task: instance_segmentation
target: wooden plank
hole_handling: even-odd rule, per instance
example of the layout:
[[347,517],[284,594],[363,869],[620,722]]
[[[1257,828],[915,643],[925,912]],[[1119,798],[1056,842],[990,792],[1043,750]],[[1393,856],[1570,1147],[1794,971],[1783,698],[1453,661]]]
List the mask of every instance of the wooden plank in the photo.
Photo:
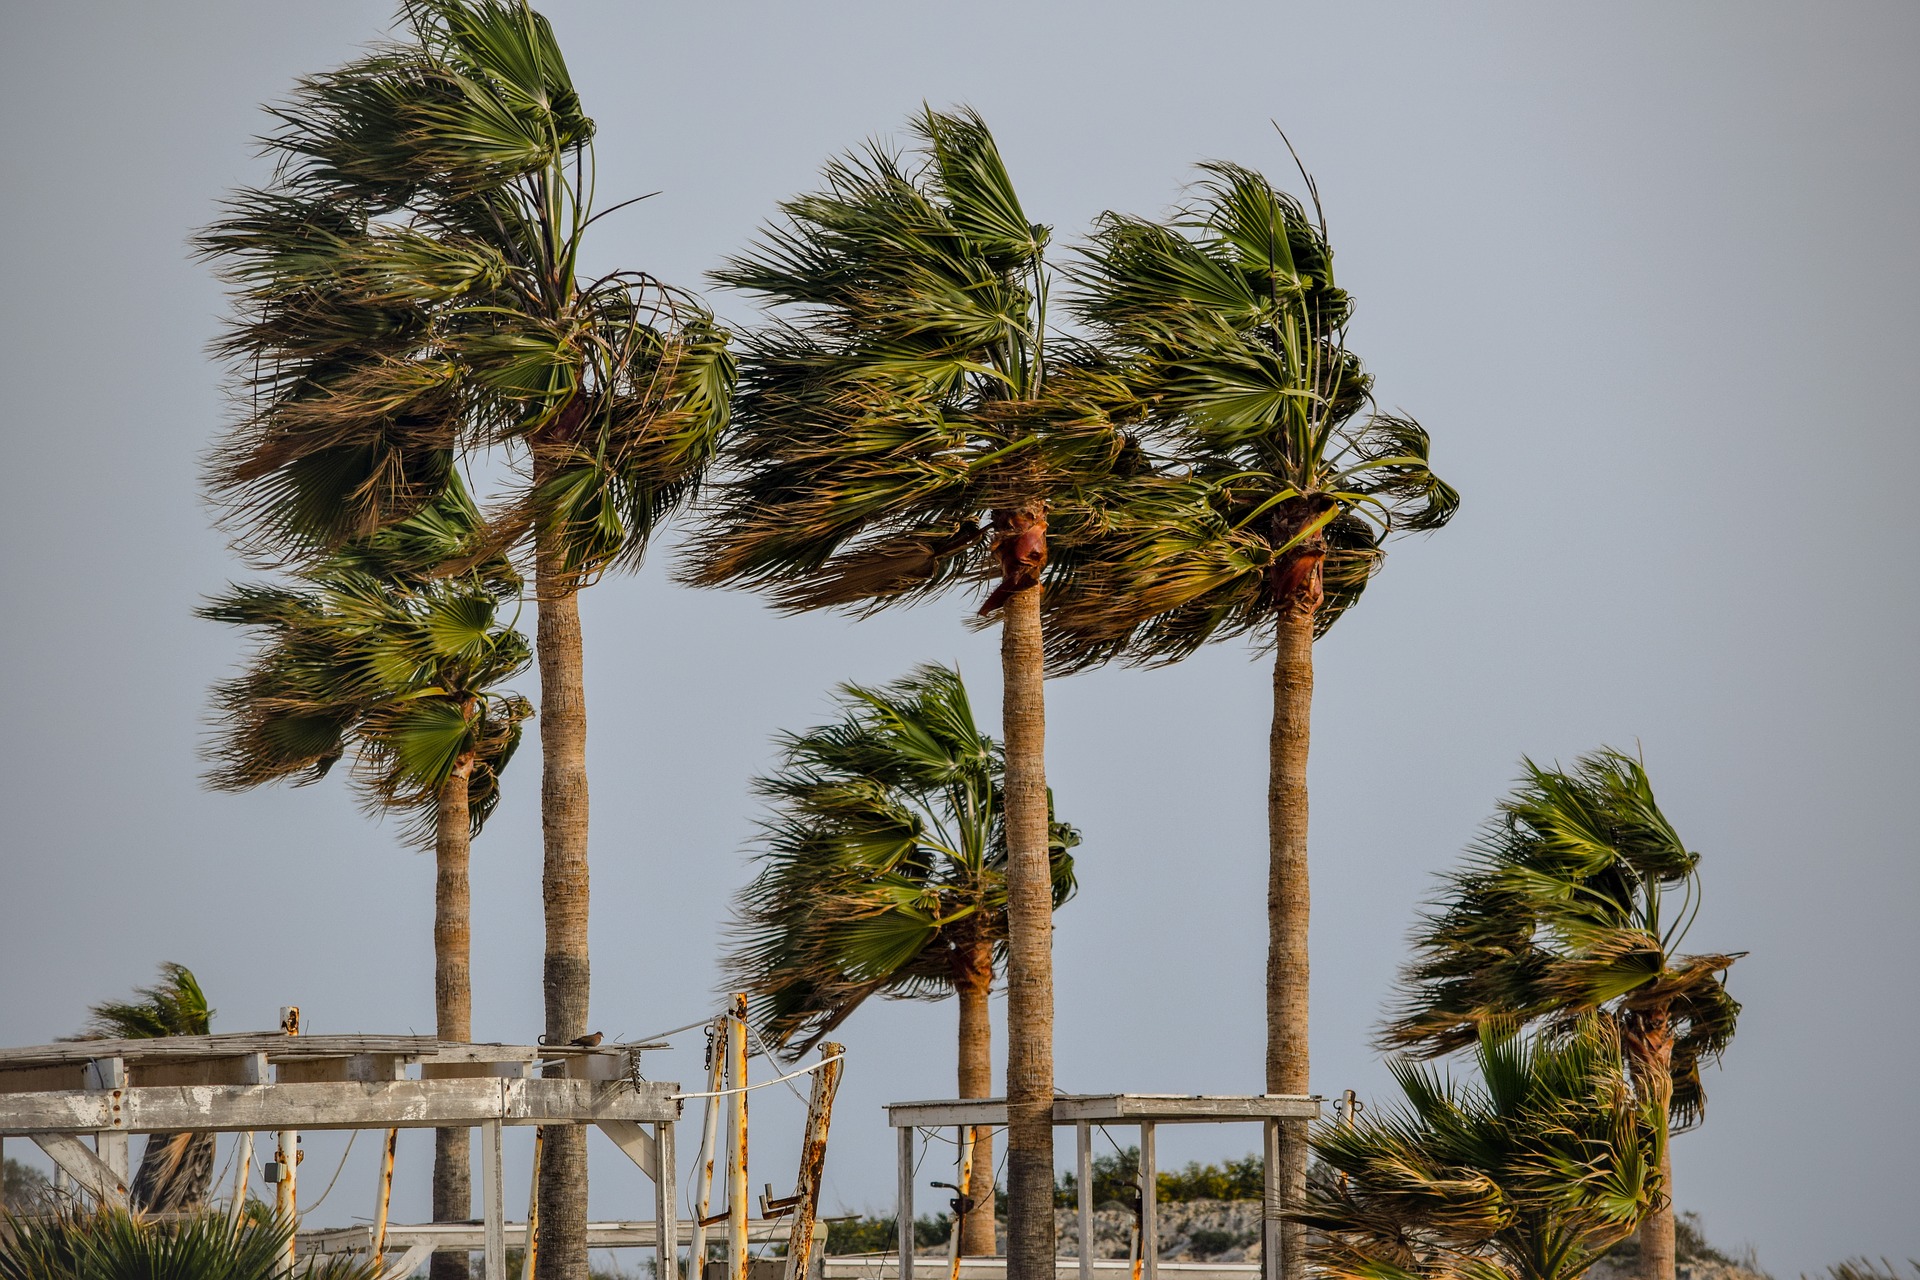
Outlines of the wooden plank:
[[1144,1280],[1158,1280],[1160,1263],[1157,1203],[1157,1163],[1156,1124],[1150,1120],[1139,1125],[1140,1143],[1141,1243]]
[[83,1086],[84,1060],[75,1062],[0,1069],[0,1093],[77,1090]]
[[[1082,1122],[1137,1122],[1145,1118],[1160,1123],[1254,1122],[1271,1117],[1314,1119],[1320,1114],[1319,1100],[1308,1096],[1278,1095],[1214,1095],[1114,1094],[1106,1095],[1058,1095],[1054,1105],[1055,1124]],[[1005,1124],[1007,1112],[1004,1098],[917,1101],[887,1104],[889,1122],[893,1127],[913,1126],[933,1128]]]
[[433,1251],[430,1245],[416,1244],[407,1248],[398,1261],[387,1267],[383,1273],[383,1280],[405,1280],[416,1272],[428,1259]]
[[[484,1223],[424,1223],[411,1225],[389,1224],[387,1239],[389,1251],[402,1248],[423,1247],[429,1251],[483,1250],[485,1241]],[[659,1240],[659,1226],[655,1220],[606,1220],[586,1224],[590,1248],[653,1248]],[[369,1229],[364,1226],[320,1229],[299,1232],[298,1249],[301,1255],[318,1254],[363,1253],[368,1249]],[[756,1244],[786,1242],[792,1224],[784,1217],[777,1219],[749,1219],[750,1240]],[[678,1246],[684,1247],[691,1243],[691,1221],[675,1220]],[[524,1223],[513,1221],[504,1224],[510,1238],[524,1232]]]
[[535,1077],[531,1079],[399,1080],[374,1083],[294,1084],[133,1088],[115,1093],[77,1091],[0,1095],[0,1134],[71,1133],[115,1129],[131,1132],[373,1128],[466,1127],[497,1119],[509,1125],[595,1122],[606,1119],[648,1123],[679,1118],[678,1085],[664,1082],[598,1082]]
[[483,1280],[505,1280],[505,1243],[506,1237],[502,1126],[498,1121],[482,1125],[483,1218],[484,1222],[483,1263]]
[[395,1053],[416,1057],[436,1054],[443,1046],[432,1036],[359,1034],[292,1036],[279,1032],[249,1032],[130,1040],[86,1040],[0,1050],[0,1068],[84,1062],[96,1058],[117,1056],[134,1062],[177,1057],[219,1057],[266,1051],[275,1060],[312,1056],[339,1057],[363,1053]]
[[84,1189],[104,1202],[126,1207],[128,1190],[126,1180],[72,1134],[34,1134],[34,1141],[62,1170]]
[[294,1058],[277,1061],[275,1068],[275,1083],[282,1084],[391,1081],[404,1078],[406,1060],[401,1054],[368,1054],[339,1057]]
[[657,1232],[655,1243],[655,1280],[681,1280],[677,1254],[680,1230],[676,1215],[678,1191],[676,1184],[675,1125],[669,1121],[655,1125],[653,1134],[658,1167],[655,1177],[655,1217]]
[[532,1060],[482,1060],[466,1059],[444,1060],[435,1059],[422,1061],[420,1067],[422,1079],[460,1079],[529,1078],[532,1074]]
[[199,1058],[167,1058],[129,1061],[128,1066],[129,1087],[181,1086],[227,1084],[258,1084],[271,1082],[271,1077],[265,1053],[255,1053]]
[[638,1124],[621,1120],[602,1120],[597,1125],[650,1179],[659,1180],[660,1168],[655,1138]]
[[[899,1280],[913,1280],[915,1236],[913,1205],[914,1179],[914,1145],[915,1129],[910,1125],[900,1126],[898,1138],[896,1224]],[[1004,1102],[1001,1109],[1004,1123]],[[894,1110],[889,1107],[890,1118]]]

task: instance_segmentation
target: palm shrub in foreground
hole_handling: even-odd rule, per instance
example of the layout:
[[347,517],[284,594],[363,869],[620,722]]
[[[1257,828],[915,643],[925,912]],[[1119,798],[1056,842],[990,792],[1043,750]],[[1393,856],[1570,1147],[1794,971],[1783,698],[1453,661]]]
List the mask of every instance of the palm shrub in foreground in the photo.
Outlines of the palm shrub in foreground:
[[[210,1034],[213,1012],[194,974],[184,965],[168,962],[159,966],[160,980],[153,986],[136,989],[134,1001],[104,1001],[89,1008],[89,1021],[78,1039],[142,1039]],[[211,1133],[157,1133],[147,1136],[139,1166],[129,1190],[129,1201],[135,1210],[176,1213],[205,1204],[214,1172],[215,1135]]]
[[[780,771],[756,781],[755,790],[772,802],[776,814],[764,824],[758,874],[741,894],[727,981],[752,996],[755,1017],[771,1041],[796,1056],[834,1030],[871,995],[913,999],[955,997],[958,1007],[958,1097],[993,1095],[989,996],[1008,944],[1007,847],[1002,792],[1004,760],[998,743],[978,729],[958,670],[927,664],[905,679],[880,689],[843,685],[843,716],[838,722],[783,737]],[[991,1256],[995,1252],[992,1129],[976,1128],[967,1194],[978,1208],[962,1216],[960,1249],[967,1256]],[[1073,893],[1073,827],[1051,823],[1050,876],[1055,909]]]
[[[1700,905],[1699,855],[1687,849],[1659,807],[1643,764],[1621,753],[1602,749],[1563,771],[1525,763],[1523,778],[1459,870],[1446,876],[1440,904],[1415,927],[1413,960],[1403,970],[1399,1003],[1380,1035],[1382,1046],[1431,1057],[1476,1045],[1490,1028],[1539,1027],[1551,1033],[1598,1015],[1617,1027],[1635,1090],[1658,1113],[1661,1161],[1668,1162],[1667,1130],[1690,1128],[1704,1118],[1703,1064],[1717,1061],[1734,1036],[1740,1006],[1725,989],[1725,973],[1741,953],[1689,955],[1678,953]],[[1662,1163],[1662,1195],[1652,1203],[1640,1240],[1642,1273],[1652,1280],[1673,1280],[1675,1259],[1670,1163]]]
[[[1101,536],[1082,539],[1071,573],[1049,589],[1045,606],[1050,662],[1055,670],[1075,670],[1112,659],[1157,666],[1182,660],[1212,641],[1250,634],[1274,653],[1268,796],[1269,845],[1265,1087],[1269,1093],[1309,1094],[1309,909],[1307,772],[1313,685],[1313,644],[1359,599],[1394,532],[1437,529],[1453,515],[1458,495],[1428,467],[1428,434],[1411,418],[1372,411],[1370,378],[1345,342],[1353,302],[1335,282],[1325,224],[1259,174],[1231,164],[1205,165],[1196,201],[1171,224],[1109,213],[1097,225],[1070,303],[1102,354],[1114,417],[1129,421],[1152,465],[1121,476],[1101,494]],[[1282,1126],[1283,1196],[1296,1201],[1306,1177],[1305,1124]],[[1288,1280],[1300,1280],[1297,1230],[1285,1228]]]
[[1053,1274],[1051,877],[1039,583],[1076,491],[1114,462],[1119,442],[1100,417],[1064,394],[1075,383],[1056,377],[1067,357],[1046,327],[1048,229],[1029,222],[991,133],[975,114],[927,112],[914,125],[921,151],[909,159],[876,145],[828,165],[823,190],[791,199],[756,247],[713,277],[757,296],[779,312],[743,344],[740,393],[726,451],[731,478],[686,568],[687,581],[764,588],[783,609],[841,608],[863,614],[996,575],[1000,580],[981,608],[1002,618],[1004,790],[1008,905],[1008,1263],[1011,1280],[1040,1280]]
[[1403,1060],[1390,1065],[1405,1098],[1400,1110],[1318,1129],[1312,1146],[1325,1165],[1312,1180],[1299,1221],[1309,1229],[1309,1251],[1319,1273],[1341,1280],[1575,1280],[1610,1247],[1628,1237],[1659,1196],[1664,1124],[1658,1104],[1639,1095],[1626,1079],[1617,1027],[1607,1019],[1590,1018],[1563,1033],[1524,1038],[1487,1031],[1476,1042],[1473,1063],[1478,1079],[1458,1084],[1429,1067]]
[[[493,544],[529,549],[536,583],[541,706],[545,1037],[562,1044],[588,1031],[588,804],[580,590],[608,570],[637,566],[656,528],[695,491],[726,413],[731,377],[724,336],[694,299],[637,270],[580,271],[594,212],[594,132],[547,19],[514,0],[404,0],[397,37],[338,70],[302,78],[264,143],[277,166],[266,188],[238,193],[198,243],[236,286],[236,319],[219,349],[233,359],[246,416],[212,454],[208,485],[245,547],[272,558],[309,558],[404,519],[443,492],[459,464],[483,456],[503,484],[488,502]],[[540,1176],[540,1275],[549,1280],[586,1271],[584,1131],[564,1126],[548,1136]]]
[[[210,785],[235,792],[282,780],[301,786],[322,779],[344,755],[355,756],[355,785],[370,810],[409,815],[409,837],[435,852],[434,977],[436,1035],[451,1042],[472,1040],[470,846],[498,802],[500,775],[513,754],[532,706],[498,686],[528,667],[526,639],[500,613],[519,602],[520,578],[501,554],[490,555],[451,574],[443,566],[470,553],[479,533],[479,513],[456,483],[420,513],[361,542],[347,545],[295,576],[289,584],[237,586],[199,611],[203,617],[247,627],[263,638],[242,674],[216,688],[217,732],[210,746]],[[432,1208],[436,1221],[467,1221],[472,1211],[469,1129],[436,1129]],[[435,1255],[439,1280],[467,1273],[465,1253]]]
[[0,1219],[0,1280],[380,1280],[382,1264],[345,1255],[303,1260],[288,1274],[285,1258],[296,1226],[291,1220],[244,1218],[234,1222],[226,1213],[204,1213],[154,1220],[116,1208],[85,1210],[69,1207],[45,1217]]

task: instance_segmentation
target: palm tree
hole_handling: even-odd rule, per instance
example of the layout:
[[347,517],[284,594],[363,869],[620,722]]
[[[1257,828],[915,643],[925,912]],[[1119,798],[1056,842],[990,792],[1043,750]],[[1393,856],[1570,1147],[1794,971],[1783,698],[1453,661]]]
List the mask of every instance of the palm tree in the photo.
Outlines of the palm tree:
[[[436,577],[445,563],[468,554],[479,531],[479,514],[457,483],[418,514],[305,570],[294,585],[237,587],[199,611],[202,616],[254,628],[265,637],[244,673],[216,688],[221,730],[211,748],[211,786],[237,791],[280,780],[303,785],[319,780],[350,750],[356,755],[358,786],[370,809],[412,814],[411,837],[435,850],[435,1033],[445,1041],[471,1041],[469,844],[498,803],[500,774],[516,748],[530,704],[496,688],[530,664],[525,639],[498,613],[518,598],[520,580],[503,556],[491,556],[455,575]],[[437,1129],[432,1206],[437,1221],[466,1221],[471,1215],[470,1132],[464,1128]],[[435,1280],[467,1274],[465,1253],[436,1254]]]
[[1001,615],[1008,901],[1008,1266],[1012,1280],[1050,1278],[1053,1266],[1051,884],[1039,597],[1056,502],[1113,461],[1117,439],[1097,414],[1060,393],[1059,352],[1045,325],[1047,229],[1029,223],[990,131],[976,114],[926,112],[913,123],[921,151],[911,160],[876,145],[828,165],[823,191],[791,199],[755,249],[714,274],[716,281],[756,294],[782,313],[747,341],[728,452],[734,475],[685,574],[698,584],[736,583],[767,589],[782,609],[842,608],[863,614],[995,574],[1001,579],[981,611]]
[[0,1218],[0,1280],[100,1280],[104,1277],[172,1277],[214,1280],[378,1280],[384,1271],[381,1259],[348,1254],[318,1255],[305,1259],[290,1273],[286,1261],[297,1224],[291,1220],[239,1218],[209,1210],[181,1217],[154,1218],[111,1206],[91,1211],[67,1206],[50,1215],[27,1218]]
[[1596,1014],[1618,1026],[1635,1089],[1659,1115],[1662,1188],[1642,1233],[1642,1267],[1650,1280],[1671,1280],[1675,1270],[1668,1127],[1690,1128],[1705,1116],[1701,1065],[1718,1059],[1732,1039],[1740,1006],[1725,988],[1725,973],[1740,954],[1678,955],[1700,905],[1699,854],[1688,850],[1660,809],[1641,761],[1604,749],[1580,759],[1568,772],[1525,763],[1523,778],[1459,870],[1446,876],[1444,902],[1420,922],[1414,935],[1415,956],[1403,972],[1401,1001],[1380,1036],[1383,1045],[1432,1057],[1474,1044],[1487,1028],[1511,1029],[1531,1024],[1558,1031]]
[[[593,131],[548,23],[522,0],[404,0],[401,37],[338,70],[302,79],[265,144],[278,166],[267,188],[239,193],[199,243],[238,286],[239,316],[224,342],[250,410],[213,455],[208,484],[244,545],[273,557],[310,557],[403,519],[445,489],[460,459],[491,451],[507,484],[491,505],[492,546],[530,545],[539,608],[536,646],[541,684],[545,1037],[563,1043],[587,1032],[589,995],[586,728],[578,591],[607,570],[636,566],[658,525],[693,494],[725,418],[732,376],[725,335],[691,298],[638,271],[579,274],[593,209]],[[542,1280],[585,1272],[586,1167],[583,1131],[562,1126],[545,1145],[540,1179]]]
[[[1143,664],[1175,663],[1210,641],[1251,633],[1274,651],[1268,802],[1269,840],[1266,1090],[1273,1093],[1309,1093],[1307,767],[1313,682],[1313,643],[1355,602],[1380,563],[1387,534],[1441,527],[1454,512],[1458,495],[1427,468],[1427,433],[1409,418],[1369,411],[1371,380],[1344,342],[1352,301],[1335,283],[1324,224],[1254,171],[1210,163],[1194,203],[1171,225],[1109,213],[1097,225],[1072,301],[1108,365],[1107,387],[1124,393],[1108,410],[1131,423],[1153,467],[1132,467],[1101,495],[1098,536],[1080,539],[1074,564],[1045,602],[1051,665],[1065,672],[1116,658]],[[1286,1195],[1297,1200],[1306,1174],[1305,1126],[1288,1124],[1281,1139]],[[1287,1275],[1298,1280],[1299,1232],[1288,1227]]]
[[[928,664],[886,689],[844,685],[841,720],[784,738],[781,769],[754,784],[775,805],[776,816],[765,824],[759,874],[741,894],[735,947],[728,959],[729,982],[753,996],[755,1018],[771,1041],[796,1057],[834,1030],[871,995],[911,999],[958,998],[958,1097],[975,1098],[992,1095],[990,989],[1005,964],[1008,937],[1007,853],[1001,791],[1005,763],[997,743],[978,729],[958,670]],[[982,1210],[961,1215],[960,1250],[967,1256],[995,1253],[994,1184],[990,1128],[976,1128],[967,1198]],[[1074,828],[1056,821],[1051,824],[1050,877],[1055,909],[1073,893]]]
[[[213,1012],[194,974],[184,965],[168,961],[160,966],[160,980],[153,986],[136,989],[134,1001],[104,1001],[89,1008],[89,1022],[78,1039],[141,1039],[209,1034]],[[148,1137],[128,1198],[135,1210],[159,1213],[182,1212],[205,1204],[214,1171],[215,1135],[208,1133],[156,1133]]]
[[1627,1237],[1658,1195],[1662,1134],[1657,1107],[1627,1087],[1616,1028],[1606,1020],[1588,1019],[1570,1035],[1527,1040],[1488,1032],[1475,1043],[1479,1082],[1460,1087],[1428,1068],[1402,1060],[1391,1067],[1406,1099],[1403,1111],[1322,1128],[1312,1144],[1324,1162],[1299,1219],[1317,1232],[1312,1249],[1319,1273],[1340,1280],[1575,1280],[1609,1248]]

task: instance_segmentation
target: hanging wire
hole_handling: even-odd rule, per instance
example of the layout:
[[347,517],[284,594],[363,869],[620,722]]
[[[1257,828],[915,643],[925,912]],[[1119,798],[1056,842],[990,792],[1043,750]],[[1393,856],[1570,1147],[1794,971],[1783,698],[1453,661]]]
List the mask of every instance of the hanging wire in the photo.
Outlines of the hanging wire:
[[[316,1201],[300,1209],[301,1214],[318,1208],[331,1192],[338,1180],[360,1130],[351,1130],[349,1141],[326,1189]],[[294,1158],[296,1162],[298,1157],[296,1153]]]
[[736,1087],[713,1091],[686,1092],[669,1095],[670,1100],[680,1100],[719,1097],[748,1092],[791,1080],[799,1076],[809,1074],[844,1058],[844,1054],[828,1057],[781,1076]]

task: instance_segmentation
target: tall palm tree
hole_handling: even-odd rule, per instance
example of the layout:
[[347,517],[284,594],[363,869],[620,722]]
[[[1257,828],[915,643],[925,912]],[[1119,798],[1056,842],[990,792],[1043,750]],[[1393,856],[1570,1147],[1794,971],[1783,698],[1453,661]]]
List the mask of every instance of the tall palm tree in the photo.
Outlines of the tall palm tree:
[[[520,0],[403,0],[401,37],[338,70],[302,79],[265,144],[278,166],[267,188],[239,193],[199,243],[238,286],[239,317],[224,343],[251,407],[214,453],[208,483],[244,544],[272,556],[309,557],[402,519],[444,489],[460,458],[491,450],[506,482],[491,504],[493,545],[530,547],[539,606],[536,646],[541,686],[545,1036],[563,1043],[587,1032],[589,995],[586,728],[578,591],[608,569],[636,566],[657,526],[694,492],[725,418],[732,377],[725,336],[692,298],[636,270],[581,276],[581,260],[594,213],[593,122],[585,113],[548,22]],[[542,1280],[585,1272],[585,1134],[563,1126],[545,1145],[540,1179]]]
[[1008,1266],[1013,1280],[1050,1278],[1053,1264],[1051,886],[1039,597],[1057,500],[1113,461],[1117,440],[1098,415],[1059,393],[1059,352],[1046,327],[1048,230],[1029,222],[991,134],[977,114],[926,111],[913,124],[921,149],[911,160],[877,145],[828,165],[823,190],[789,200],[761,243],[713,276],[781,310],[746,343],[728,455],[735,474],[685,575],[700,584],[736,583],[767,589],[783,609],[845,608],[858,614],[925,598],[962,582],[999,576],[981,611],[1001,616],[1008,901]]
[[1554,1031],[1596,1014],[1617,1025],[1635,1087],[1659,1116],[1663,1194],[1642,1230],[1642,1267],[1650,1280],[1672,1280],[1675,1270],[1668,1127],[1689,1128],[1705,1116],[1701,1064],[1717,1060],[1732,1040],[1740,1007],[1725,988],[1725,973],[1741,953],[1696,955],[1677,953],[1700,907],[1699,855],[1687,849],[1659,807],[1641,761],[1604,749],[1579,759],[1571,770],[1545,769],[1526,761],[1523,778],[1459,870],[1446,876],[1443,900],[1415,929],[1415,956],[1403,972],[1399,1004],[1381,1034],[1382,1045],[1432,1057],[1474,1044],[1486,1028],[1509,1029],[1533,1023]]
[[1628,1088],[1616,1028],[1605,1020],[1588,1019],[1570,1036],[1527,1039],[1488,1033],[1475,1042],[1478,1081],[1461,1087],[1430,1069],[1403,1060],[1391,1066],[1406,1099],[1403,1110],[1322,1128],[1312,1144],[1325,1163],[1298,1218],[1317,1232],[1312,1249],[1319,1274],[1342,1280],[1575,1280],[1607,1250],[1630,1235],[1659,1192],[1658,1163],[1662,1140],[1658,1107]]
[[[1439,528],[1453,514],[1458,496],[1427,467],[1428,436],[1412,419],[1370,411],[1370,378],[1344,343],[1352,302],[1334,281],[1325,224],[1257,173],[1230,164],[1209,164],[1193,204],[1170,225],[1111,213],[1098,223],[1071,302],[1107,361],[1105,389],[1121,390],[1109,412],[1130,424],[1153,467],[1132,467],[1102,495],[1099,536],[1080,540],[1074,564],[1045,602],[1051,661],[1056,670],[1072,670],[1115,658],[1149,665],[1179,661],[1210,641],[1251,633],[1274,652],[1268,800],[1269,838],[1266,1090],[1276,1093],[1309,1093],[1307,768],[1313,683],[1313,643],[1355,602],[1380,562],[1390,532]],[[1305,1123],[1283,1126],[1284,1187],[1291,1200],[1305,1187]],[[1301,1277],[1298,1231],[1287,1227],[1289,1278]]]
[[[155,985],[136,989],[134,1001],[105,1001],[89,1008],[89,1020],[79,1039],[140,1039],[210,1034],[213,1012],[195,975],[184,965],[168,961],[159,966],[160,980]],[[214,1171],[215,1135],[208,1133],[158,1133],[148,1136],[128,1198],[135,1210],[158,1213],[182,1212],[205,1204]]]
[[[215,689],[221,729],[211,748],[213,786],[238,791],[270,782],[312,783],[350,752],[356,756],[358,786],[370,809],[411,814],[413,839],[434,849],[436,860],[434,939],[436,1035],[446,1041],[472,1040],[469,845],[497,804],[500,778],[532,710],[526,700],[497,687],[530,665],[527,644],[499,612],[517,601],[521,580],[502,555],[488,557],[456,574],[440,577],[443,564],[469,554],[479,530],[479,513],[456,484],[423,511],[306,569],[292,586],[240,586],[200,610],[202,616],[253,628],[265,637],[243,674]],[[437,1129],[432,1199],[435,1221],[465,1221],[472,1215],[470,1133],[466,1128]],[[435,1255],[435,1280],[467,1275],[464,1252]]]
[[[771,1041],[797,1056],[834,1030],[870,996],[933,1000],[955,995],[958,1006],[958,1097],[992,1095],[990,990],[1005,962],[1008,940],[1007,850],[1002,793],[1004,760],[998,744],[978,728],[958,670],[928,664],[885,689],[843,685],[843,717],[835,723],[784,737],[780,771],[756,781],[756,791],[773,802],[776,816],[765,824],[759,872],[740,897],[736,942],[728,959],[729,982],[753,996],[755,1016]],[[961,1216],[959,1249],[967,1256],[991,1256],[996,1249],[991,1129],[976,1128],[967,1196],[977,1208]],[[1051,823],[1050,876],[1055,909],[1073,893],[1073,827]]]

